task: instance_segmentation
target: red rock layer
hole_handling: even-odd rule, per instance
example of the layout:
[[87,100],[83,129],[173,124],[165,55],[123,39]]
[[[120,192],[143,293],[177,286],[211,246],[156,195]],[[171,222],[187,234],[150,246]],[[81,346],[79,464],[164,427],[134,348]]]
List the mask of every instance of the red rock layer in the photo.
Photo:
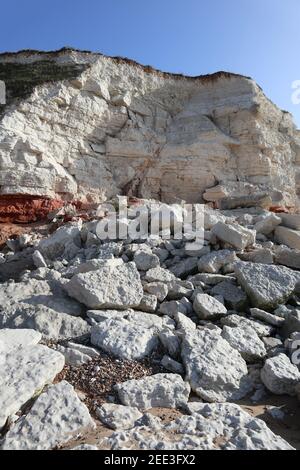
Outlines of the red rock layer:
[[30,223],[45,220],[49,212],[56,210],[62,207],[65,203],[61,200],[55,199],[49,199],[41,197],[16,195],[2,195],[0,198],[0,223]]

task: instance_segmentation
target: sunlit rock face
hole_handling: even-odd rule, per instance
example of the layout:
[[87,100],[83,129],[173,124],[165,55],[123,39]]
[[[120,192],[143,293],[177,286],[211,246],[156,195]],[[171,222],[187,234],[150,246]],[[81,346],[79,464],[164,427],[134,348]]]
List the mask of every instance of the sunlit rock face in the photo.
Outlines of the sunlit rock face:
[[188,202],[217,201],[225,196],[240,196],[262,192],[270,193],[273,206],[297,208],[300,185],[300,134],[296,129],[290,114],[280,110],[267,98],[257,84],[250,78],[222,72],[207,76],[193,78],[163,73],[128,60],[108,57],[99,54],[66,49],[49,53],[29,51],[0,55],[0,80],[6,81],[7,105],[0,107],[0,198],[9,195],[20,195],[96,203],[117,194],[123,194],[174,202],[182,199]]

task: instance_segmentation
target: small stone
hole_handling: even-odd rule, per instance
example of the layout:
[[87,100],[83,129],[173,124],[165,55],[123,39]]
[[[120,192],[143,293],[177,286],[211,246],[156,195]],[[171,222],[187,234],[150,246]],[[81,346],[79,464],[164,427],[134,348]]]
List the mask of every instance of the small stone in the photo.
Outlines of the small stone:
[[223,304],[213,297],[207,294],[197,294],[194,301],[193,306],[194,310],[201,319],[207,319],[216,318],[227,314],[227,310]]
[[35,250],[32,256],[33,256],[33,261],[36,268],[47,267],[47,263],[44,258],[40,251],[36,250]]
[[261,371],[261,379],[264,384],[268,390],[277,395],[283,395],[285,394],[293,396],[296,395],[296,387],[300,382],[300,373],[297,367],[291,363],[290,359],[286,355],[281,353],[277,356],[267,359],[264,366]]
[[106,403],[97,409],[97,415],[102,422],[110,428],[116,430],[126,430],[130,429],[135,426],[136,421],[140,419],[143,415],[136,407],[114,404]]
[[182,365],[182,364],[177,361],[166,355],[164,355],[161,361],[161,365],[166,369],[171,372],[182,375],[184,374],[184,369]]
[[257,308],[251,308],[250,311],[251,316],[276,327],[280,327],[281,326],[285,323],[285,319],[277,316],[273,314],[269,313]]
[[165,283],[159,282],[152,282],[144,285],[144,291],[145,291],[150,294],[155,295],[158,301],[161,302],[167,297],[168,293],[168,287]]

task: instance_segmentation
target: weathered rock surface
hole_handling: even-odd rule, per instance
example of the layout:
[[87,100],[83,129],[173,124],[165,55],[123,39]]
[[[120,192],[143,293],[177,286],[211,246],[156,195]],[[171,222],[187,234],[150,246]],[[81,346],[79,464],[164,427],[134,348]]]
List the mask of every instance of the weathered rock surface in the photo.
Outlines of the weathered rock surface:
[[216,318],[220,316],[226,315],[227,310],[223,304],[213,297],[207,294],[197,294],[193,303],[193,307],[195,312],[196,312],[200,319],[207,319]]
[[261,371],[261,379],[264,384],[272,393],[280,395],[287,394],[292,396],[296,394],[296,387],[300,382],[300,373],[298,369],[295,365],[291,363],[290,359],[284,354],[278,354],[280,355],[267,359],[263,368]]
[[265,357],[267,353],[264,344],[255,331],[255,330],[250,327],[246,328],[238,327],[234,328],[226,326],[224,326],[222,333],[222,337],[235,349],[236,349],[247,362],[256,362],[260,360]]
[[212,229],[212,233],[220,240],[229,244],[238,250],[242,250],[248,246],[255,244],[256,233],[254,230],[250,230],[243,227],[239,225],[227,224],[222,222],[218,222]]
[[215,274],[219,272],[222,267],[235,262],[239,260],[238,259],[234,251],[226,250],[220,250],[208,254],[201,257],[198,264],[198,268],[199,272]]
[[126,430],[134,427],[136,421],[143,416],[137,407],[127,406],[110,403],[106,403],[97,409],[97,415],[102,422],[112,429],[117,430]]
[[143,296],[143,290],[139,275],[135,263],[130,263],[114,266],[108,261],[106,267],[105,265],[99,270],[75,275],[66,285],[65,288],[68,294],[92,309],[109,308],[119,308],[138,307]]
[[128,406],[134,406],[140,409],[147,409],[155,407],[159,407],[174,408],[183,406],[187,403],[190,391],[190,387],[188,383],[183,381],[182,377],[177,374],[157,374],[155,375],[138,380],[132,380],[116,385],[115,388],[122,403]]
[[62,369],[65,363],[64,356],[58,352],[54,351],[43,345],[35,345],[31,346],[26,346],[5,355],[0,362],[0,374],[2,378],[2,383],[0,393],[0,400],[1,404],[0,415],[0,429],[3,427],[7,419],[16,412],[41,389],[47,384],[51,382]]
[[241,263],[235,263],[235,272],[238,280],[243,289],[246,291],[254,307],[268,310],[274,308],[279,304],[287,301],[294,291],[297,283],[300,279],[300,274],[288,268],[281,266],[265,265],[257,263]]
[[49,450],[59,445],[63,445],[70,440],[95,428],[95,424],[89,413],[88,408],[80,401],[72,386],[68,383],[63,381],[55,385],[51,386],[43,393],[39,396],[26,416],[22,416],[11,428],[7,433],[1,446],[1,450]]
[[34,330],[28,329],[21,329],[17,330],[7,329],[0,329],[0,350],[1,354],[6,354],[11,353],[16,350],[26,346],[31,346],[35,345],[39,343],[42,337],[40,333]]
[[220,334],[221,330],[217,331],[206,328],[200,330],[188,332],[183,340],[181,353],[183,362],[187,372],[186,379],[190,382],[192,390],[203,399],[210,402],[223,402],[243,398],[251,389],[251,382],[249,379],[246,363],[238,351],[231,346]]
[[117,357],[125,359],[141,359],[150,354],[157,345],[158,339],[154,328],[144,326],[134,322],[131,322],[125,319],[115,320],[102,321],[99,325],[93,327],[91,333],[91,340],[92,344],[112,354]]
[[300,249],[300,231],[293,230],[293,229],[281,226],[280,226],[276,228],[275,233],[275,239],[277,243],[285,245],[290,248],[295,249]]
[[172,450],[264,450],[294,450],[283,438],[273,433],[262,420],[253,417],[236,404],[224,403],[211,404],[195,402],[190,402],[187,407],[190,414],[181,416],[167,424],[158,418],[146,413],[142,417],[131,430],[115,432],[109,437],[102,440],[99,445],[100,449],[119,450],[133,448],[137,449]]

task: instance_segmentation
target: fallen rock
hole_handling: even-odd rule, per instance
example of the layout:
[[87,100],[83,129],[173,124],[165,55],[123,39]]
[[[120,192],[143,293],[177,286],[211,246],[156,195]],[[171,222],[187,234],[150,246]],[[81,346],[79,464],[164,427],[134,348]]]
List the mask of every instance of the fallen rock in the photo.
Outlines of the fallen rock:
[[168,293],[168,287],[165,283],[159,282],[152,282],[144,285],[144,291],[153,295],[155,295],[158,301],[161,302],[167,297]]
[[156,255],[151,252],[143,250],[138,250],[134,255],[134,261],[138,270],[145,271],[150,270],[148,269],[156,268],[160,263],[159,259]]
[[244,291],[229,281],[224,281],[219,283],[211,289],[210,294],[213,295],[219,295],[223,297],[226,306],[230,309],[238,311],[243,311],[247,306],[248,301],[247,296]]
[[240,262],[235,264],[235,271],[238,281],[249,297],[253,306],[262,309],[270,310],[276,308],[277,304],[285,303],[293,293],[297,283],[300,279],[300,273],[293,271],[290,269],[282,266],[266,265],[255,263]]
[[43,393],[39,396],[26,416],[22,416],[11,428],[5,436],[1,448],[3,450],[49,450],[61,445],[78,436],[86,433],[96,427],[95,423],[91,417],[87,408],[80,400],[71,385],[65,381],[63,381],[55,385],[51,386]]
[[281,226],[278,226],[275,231],[275,240],[277,243],[285,245],[293,249],[300,249],[300,231],[293,230],[293,229]]
[[281,218],[279,217],[275,214],[271,212],[270,212],[257,217],[256,220],[254,227],[257,233],[261,233],[265,235],[267,235],[271,234],[274,230],[281,222]]
[[286,248],[282,246],[276,248],[275,255],[275,259],[277,264],[279,264],[295,269],[300,269],[300,250],[295,250],[287,248]]
[[300,373],[297,367],[291,363],[290,359],[284,354],[282,353],[277,356],[267,359],[261,371],[261,379],[265,386],[273,393],[277,395],[283,395],[285,394],[293,396],[296,395],[296,387],[300,382]]
[[47,263],[44,258],[42,254],[41,254],[39,250],[35,250],[32,256],[34,264],[36,268],[45,267],[47,267]]
[[231,224],[227,224],[222,222],[218,222],[212,229],[212,233],[220,240],[224,242],[229,244],[238,250],[242,250],[251,245],[255,245],[256,234],[255,230],[250,230],[246,228],[236,224],[235,225]]
[[285,323],[285,319],[283,318],[256,308],[250,308],[250,313],[252,317],[267,323],[276,327],[280,327]]
[[286,227],[296,230],[300,230],[300,214],[278,213],[282,221],[282,223],[281,224]]
[[269,194],[263,193],[257,194],[252,194],[237,196],[229,196],[222,198],[218,201],[218,207],[222,210],[231,210],[237,208],[244,208],[259,207],[266,208],[271,206],[272,200]]
[[145,280],[149,282],[162,282],[166,283],[172,281],[176,279],[175,275],[166,269],[159,267],[155,268],[154,268],[147,271],[145,276]]
[[182,358],[187,374],[186,378],[189,382],[193,391],[204,400],[211,402],[223,402],[229,400],[237,400],[243,398],[252,388],[251,380],[248,376],[247,366],[245,361],[237,350],[235,349],[221,336],[219,331],[204,328],[196,331],[189,331],[184,338],[182,344]]
[[249,327],[255,331],[259,337],[266,337],[271,335],[274,331],[273,326],[264,324],[260,321],[250,319],[240,315],[232,314],[225,317],[221,318],[221,324],[232,327],[238,327],[245,328]]
[[40,241],[38,248],[39,252],[44,256],[49,259],[54,259],[64,254],[67,245],[71,243],[77,246],[78,251],[81,245],[81,235],[80,237],[81,224],[74,223],[76,224],[71,224],[65,225],[56,230],[51,236]]
[[120,405],[110,403],[106,403],[97,409],[97,415],[102,422],[110,428],[116,430],[126,430],[130,429],[134,427],[137,420],[138,420],[143,416],[137,407]]
[[158,339],[154,329],[129,321],[125,319],[115,320],[102,321],[99,325],[92,327],[91,336],[91,343],[116,357],[124,359],[133,360],[141,359],[150,354],[154,350],[158,343]]
[[197,429],[206,428],[208,433],[216,432],[219,439],[221,449],[228,450],[293,450],[293,447],[288,444],[285,440],[271,431],[263,420],[257,418],[252,416],[242,409],[239,405],[230,403],[217,403],[209,404],[205,403],[189,402],[188,407],[189,413],[193,416],[202,418]]
[[0,374],[2,381],[0,392],[0,400],[1,404],[0,415],[0,429],[4,426],[7,419],[15,413],[40,390],[47,384],[51,382],[64,366],[65,361],[63,355],[45,346],[39,345],[28,346],[15,350],[11,353],[6,354],[0,363]]
[[65,285],[66,292],[72,297],[83,303],[88,307],[92,309],[111,308],[119,308],[138,307],[143,297],[143,289],[135,263],[130,262],[119,266],[111,266],[109,263],[100,270],[76,275]]
[[38,344],[43,336],[39,332],[31,329],[21,329],[17,330],[11,329],[0,329],[0,350],[1,354],[6,354],[11,353],[16,350],[26,346],[32,346]]
[[61,312],[60,313],[52,309],[42,305],[34,305],[19,303],[20,304],[7,307],[0,314],[0,327],[10,328],[14,329],[19,328],[27,328],[35,330],[43,335],[43,338],[56,341],[74,338],[81,338],[89,335],[91,327],[83,318],[77,317]]
[[234,251],[228,250],[218,250],[220,251],[215,251],[201,257],[198,263],[198,268],[199,272],[207,273],[216,274],[220,271],[222,267],[226,266],[227,264],[231,264],[238,261],[238,259]]
[[188,400],[190,392],[190,387],[188,383],[183,381],[182,377],[177,374],[157,374],[138,380],[130,380],[115,386],[115,388],[120,400],[124,405],[131,406],[135,406],[141,409],[146,409],[158,407],[173,408],[181,407],[185,406]]
[[173,373],[183,375],[184,373],[184,369],[182,365],[182,364],[177,361],[166,355],[164,355],[161,361],[161,365],[167,370]]
[[224,326],[222,333],[222,337],[235,349],[239,352],[246,362],[254,363],[264,358],[267,354],[264,344],[255,331],[255,330],[250,327],[245,328],[239,327],[232,327]]
[[200,319],[210,319],[219,317],[227,314],[227,310],[223,304],[213,297],[207,294],[197,294],[193,303],[194,310]]

